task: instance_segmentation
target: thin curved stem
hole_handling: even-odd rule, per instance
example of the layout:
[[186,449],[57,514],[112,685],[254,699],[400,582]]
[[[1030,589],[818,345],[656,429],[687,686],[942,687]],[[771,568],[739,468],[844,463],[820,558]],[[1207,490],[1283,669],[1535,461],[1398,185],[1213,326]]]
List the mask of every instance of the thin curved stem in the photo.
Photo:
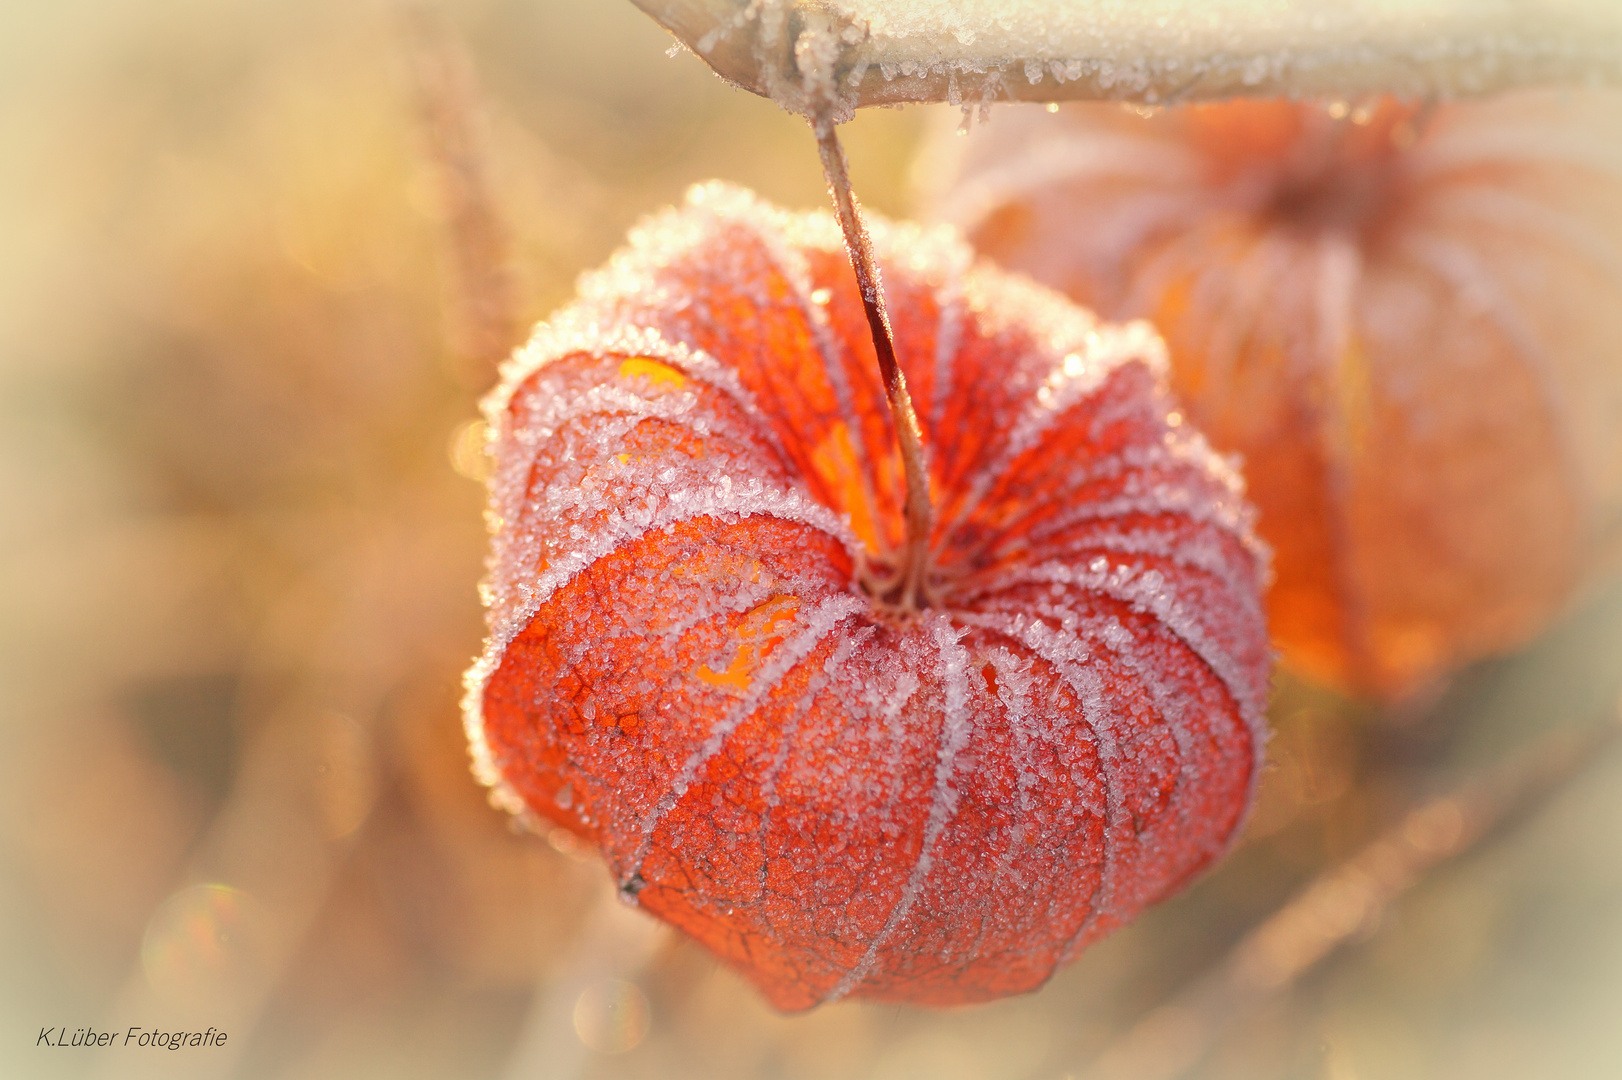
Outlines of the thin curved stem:
[[864,305],[902,459],[906,490],[905,513],[906,538],[899,567],[881,598],[906,613],[927,605],[928,548],[933,516],[922,434],[905,378],[896,359],[893,336],[871,243],[849,180],[845,155],[833,122],[821,118],[813,123],[824,171]]

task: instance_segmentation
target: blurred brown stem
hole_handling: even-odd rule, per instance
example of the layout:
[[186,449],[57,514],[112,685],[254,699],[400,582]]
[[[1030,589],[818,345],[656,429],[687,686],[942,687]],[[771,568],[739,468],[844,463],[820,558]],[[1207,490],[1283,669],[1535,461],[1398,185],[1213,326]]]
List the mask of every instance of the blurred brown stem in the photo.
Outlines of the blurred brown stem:
[[1244,1018],[1281,993],[1342,945],[1376,927],[1388,907],[1438,866],[1463,855],[1485,838],[1530,815],[1622,736],[1622,716],[1613,715],[1609,721],[1581,730],[1557,731],[1450,793],[1422,803],[1352,857],[1324,872],[1238,942],[1218,965],[1190,983],[1107,1046],[1081,1075],[1091,1080],[1175,1080],[1197,1066]]
[[409,64],[410,80],[428,160],[432,163],[439,209],[446,233],[450,267],[453,348],[486,370],[507,356],[518,342],[518,326],[508,265],[509,239],[491,196],[477,88],[465,52],[436,15],[420,4],[406,3],[400,9]]

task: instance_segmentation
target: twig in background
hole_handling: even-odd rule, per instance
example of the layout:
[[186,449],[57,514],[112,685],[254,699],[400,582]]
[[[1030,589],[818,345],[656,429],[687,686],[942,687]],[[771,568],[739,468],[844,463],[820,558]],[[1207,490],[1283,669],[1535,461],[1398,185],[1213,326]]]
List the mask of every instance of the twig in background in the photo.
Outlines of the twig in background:
[[510,245],[507,227],[496,210],[490,192],[483,126],[473,72],[463,47],[427,7],[407,2],[399,7],[410,81],[423,135],[424,157],[432,163],[451,267],[450,304],[453,313],[448,335],[457,350],[469,359],[492,368],[518,345],[518,320],[508,260]]
[[1375,926],[1390,905],[1440,865],[1465,854],[1485,838],[1526,818],[1576,777],[1622,734],[1622,711],[1603,724],[1551,734],[1494,769],[1448,794],[1427,800],[1352,857],[1324,872],[1234,946],[1219,964],[1158,1007],[1106,1047],[1081,1075],[1086,1080],[1176,1080],[1198,1065],[1240,1021],[1283,992],[1337,948]]
[[[106,1012],[105,1029],[122,1032],[138,1025],[150,1031],[155,1022],[190,1031],[212,1026],[228,1034],[225,1044],[212,1053],[103,1056],[89,1075],[115,1080],[162,1076],[166,1080],[215,1080],[236,1074],[268,1007],[330,899],[335,880],[361,840],[374,791],[354,792],[362,801],[347,813],[349,829],[335,836],[327,810],[332,725],[348,722],[342,716],[318,711],[304,719],[291,709],[271,722],[246,751],[230,795],[177,880],[178,891],[153,925],[166,940],[156,940],[150,927],[140,956]],[[211,892],[230,898],[226,911],[205,902]],[[340,782],[358,782],[358,762],[352,762]]]

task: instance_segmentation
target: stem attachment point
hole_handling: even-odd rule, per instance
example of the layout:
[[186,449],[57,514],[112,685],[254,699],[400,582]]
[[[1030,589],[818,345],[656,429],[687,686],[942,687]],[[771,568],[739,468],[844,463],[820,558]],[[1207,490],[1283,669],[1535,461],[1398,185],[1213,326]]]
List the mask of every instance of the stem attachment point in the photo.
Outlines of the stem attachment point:
[[863,302],[900,451],[906,487],[904,510],[906,537],[897,566],[880,573],[863,576],[871,594],[904,615],[930,605],[929,544],[933,516],[922,433],[904,375],[897,362],[893,335],[872,246],[850,183],[845,155],[833,122],[825,118],[813,121],[823,169]]

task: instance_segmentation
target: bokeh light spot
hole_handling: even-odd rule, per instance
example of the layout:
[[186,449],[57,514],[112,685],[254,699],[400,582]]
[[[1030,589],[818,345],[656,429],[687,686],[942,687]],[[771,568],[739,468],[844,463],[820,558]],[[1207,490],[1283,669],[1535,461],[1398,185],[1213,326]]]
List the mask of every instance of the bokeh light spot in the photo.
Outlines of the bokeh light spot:
[[591,1049],[606,1054],[617,1054],[629,1051],[641,1043],[648,1033],[651,1019],[648,1001],[645,995],[635,984],[620,979],[607,979],[589,986],[576,1001],[573,1016],[575,1031],[582,1042]]
[[482,483],[490,474],[491,460],[486,449],[487,437],[487,428],[483,420],[475,419],[460,424],[453,431],[448,442],[448,456],[453,469],[461,476]]
[[233,993],[236,988],[249,985],[264,965],[266,924],[261,908],[245,892],[219,883],[193,885],[174,894],[159,907],[145,929],[141,953],[143,968],[150,985],[165,998],[178,1003],[203,1003]]

